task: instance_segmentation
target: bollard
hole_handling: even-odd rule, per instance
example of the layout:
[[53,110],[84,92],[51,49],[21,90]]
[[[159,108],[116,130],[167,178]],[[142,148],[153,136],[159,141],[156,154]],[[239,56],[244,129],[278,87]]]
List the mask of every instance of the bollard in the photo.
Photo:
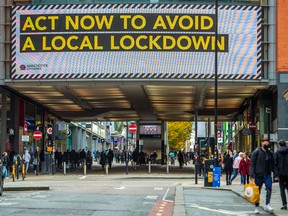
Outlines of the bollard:
[[168,158],[167,156],[166,165],[166,173],[169,174],[169,165]]
[[63,167],[63,174],[66,175],[66,162],[64,160]]
[[107,163],[105,169],[105,174],[108,175],[108,167],[109,167]]
[[148,165],[148,173],[151,174],[151,160],[149,160]]
[[84,176],[86,176],[86,174],[87,168],[85,163],[83,166],[84,172]]

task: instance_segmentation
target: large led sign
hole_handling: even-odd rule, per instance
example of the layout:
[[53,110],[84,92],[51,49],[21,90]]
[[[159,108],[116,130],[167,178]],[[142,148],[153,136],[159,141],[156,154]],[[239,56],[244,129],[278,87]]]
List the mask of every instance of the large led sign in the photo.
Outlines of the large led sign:
[[259,79],[261,75],[262,48],[261,41],[261,8],[253,6],[220,6],[218,18],[218,37],[215,36],[215,9],[213,5],[175,5],[153,4],[97,4],[95,5],[61,5],[17,6],[13,7],[12,50],[12,79],[24,79],[109,78],[113,79],[122,78],[126,79],[136,78],[151,79],[164,78],[168,79],[175,78],[191,79],[196,78],[214,78],[214,57],[216,48],[218,52],[219,79]]

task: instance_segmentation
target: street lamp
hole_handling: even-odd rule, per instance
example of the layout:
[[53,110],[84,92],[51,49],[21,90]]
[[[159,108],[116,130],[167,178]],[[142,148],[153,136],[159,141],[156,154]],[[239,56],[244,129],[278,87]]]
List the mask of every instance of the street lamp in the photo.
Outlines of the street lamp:
[[217,165],[218,165],[218,141],[217,136],[218,126],[217,128],[218,120],[218,49],[217,45],[218,31],[218,0],[215,0],[215,39],[216,43],[215,48],[215,75],[214,86],[215,92],[214,111],[214,140],[215,138],[214,144],[215,142],[214,149],[214,164]]

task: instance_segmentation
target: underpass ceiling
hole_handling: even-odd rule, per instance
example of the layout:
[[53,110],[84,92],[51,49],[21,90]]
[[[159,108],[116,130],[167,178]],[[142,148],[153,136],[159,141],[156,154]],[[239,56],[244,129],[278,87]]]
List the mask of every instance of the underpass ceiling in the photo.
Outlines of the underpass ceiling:
[[[199,115],[198,120],[204,121],[214,117],[214,87],[213,82],[209,84],[198,83],[187,85],[180,85],[175,82],[175,85],[148,85],[137,85],[133,84],[129,85],[113,85],[109,84],[105,85],[88,85],[83,84],[71,85],[55,85],[55,83],[48,82],[41,85],[27,85],[19,83],[11,83],[10,87],[46,107],[51,111],[66,120],[75,121],[113,121],[142,120],[187,121],[194,120],[194,110],[198,109]],[[250,98],[259,90],[268,88],[267,84],[253,84],[248,85],[244,83],[228,85],[220,82],[218,88],[218,121],[230,121],[246,98]]]

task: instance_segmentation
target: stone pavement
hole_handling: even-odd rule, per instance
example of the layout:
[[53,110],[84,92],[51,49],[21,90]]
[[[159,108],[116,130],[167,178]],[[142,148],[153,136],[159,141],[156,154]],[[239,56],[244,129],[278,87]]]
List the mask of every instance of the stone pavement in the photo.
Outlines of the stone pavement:
[[[188,181],[176,187],[175,202],[173,213],[173,215],[178,216],[186,215],[185,207],[184,203],[185,199],[183,191],[186,188],[192,188],[194,187],[206,189],[221,190],[229,190],[242,197],[244,194],[244,187],[239,183],[240,175],[235,179],[232,185],[227,186],[225,183],[225,175],[222,175],[221,184],[220,188],[210,188],[204,187],[204,181],[203,177],[199,177],[197,186],[195,183],[194,174],[192,169],[193,165],[184,166],[184,169],[180,169],[176,166],[171,168],[169,174],[166,174],[166,166],[156,165],[152,166],[152,173],[148,174],[147,167],[139,167],[135,170],[130,167],[128,176],[125,174],[125,170],[121,164],[113,167],[108,176],[106,176],[98,166],[88,173],[88,175],[94,175],[104,177],[111,179],[116,178],[147,179],[184,179]],[[67,176],[64,177],[62,172],[55,175],[40,175],[36,176],[32,173],[28,175],[26,181],[18,180],[12,183],[11,177],[9,180],[5,180],[4,189],[6,192],[10,190],[49,190],[51,182],[64,179],[64,178],[83,175],[82,170],[76,172],[67,172]],[[273,183],[271,205],[274,210],[273,214],[281,216],[288,215],[288,211],[280,209],[282,205],[279,186],[278,183]],[[266,192],[263,185],[261,193],[260,205],[263,209],[265,205],[265,198]]]
[[[176,189],[175,203],[174,210],[174,214],[172,215],[182,216],[186,215],[186,211],[184,206],[185,200],[184,194],[183,191],[186,188],[191,188],[196,187],[205,189],[216,190],[229,190],[234,193],[244,198],[244,186],[240,184],[240,176],[237,177],[234,181],[232,185],[227,186],[226,183],[225,179],[225,175],[222,175],[220,188],[217,188],[203,187],[204,183],[204,179],[199,180],[197,185],[191,182],[183,184]],[[273,183],[272,189],[271,206],[274,210],[272,214],[274,215],[281,216],[287,216],[288,214],[288,210],[281,210],[282,204],[280,193],[279,184],[277,183]],[[266,194],[265,187],[264,184],[261,191],[260,200],[260,206],[264,211],[265,203],[265,198]]]

